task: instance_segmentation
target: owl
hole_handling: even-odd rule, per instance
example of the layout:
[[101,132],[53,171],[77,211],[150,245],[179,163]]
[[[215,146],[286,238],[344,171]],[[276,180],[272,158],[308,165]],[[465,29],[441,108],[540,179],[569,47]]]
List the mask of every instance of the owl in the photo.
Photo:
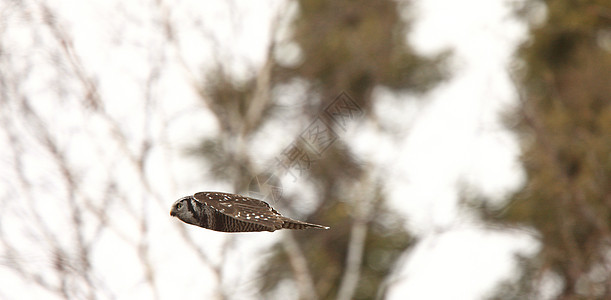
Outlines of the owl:
[[193,195],[180,198],[171,206],[170,216],[176,217],[186,223],[217,231],[226,232],[247,232],[268,231],[272,232],[279,229],[305,229],[310,228],[329,229],[329,227],[313,224],[291,219],[283,216],[274,209],[267,203],[263,201],[239,195],[219,192],[199,192]]

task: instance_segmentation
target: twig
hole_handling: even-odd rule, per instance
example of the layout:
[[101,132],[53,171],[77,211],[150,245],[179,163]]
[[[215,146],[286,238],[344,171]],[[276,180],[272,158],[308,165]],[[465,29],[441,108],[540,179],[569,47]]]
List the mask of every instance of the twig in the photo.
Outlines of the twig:
[[311,274],[307,266],[307,261],[294,237],[293,238],[292,232],[286,231],[283,236],[282,242],[285,252],[287,255],[295,276],[296,283],[302,299],[317,300],[318,298]]

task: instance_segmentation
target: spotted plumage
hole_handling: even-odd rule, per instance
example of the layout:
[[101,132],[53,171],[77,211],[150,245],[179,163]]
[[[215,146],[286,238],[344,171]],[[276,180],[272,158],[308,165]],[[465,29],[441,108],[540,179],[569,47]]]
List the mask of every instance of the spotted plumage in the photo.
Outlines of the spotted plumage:
[[259,200],[234,194],[215,192],[200,192],[193,195],[180,198],[172,205],[170,215],[176,217],[186,223],[217,231],[228,232],[239,232],[274,231],[280,229],[305,229],[310,228],[329,229],[329,227],[313,224],[291,219],[283,216],[274,209],[266,202]]

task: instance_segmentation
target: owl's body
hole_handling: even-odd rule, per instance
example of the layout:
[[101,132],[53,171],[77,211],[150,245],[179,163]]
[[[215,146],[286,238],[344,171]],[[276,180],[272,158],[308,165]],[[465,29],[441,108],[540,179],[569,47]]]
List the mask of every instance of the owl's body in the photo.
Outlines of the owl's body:
[[313,224],[291,219],[283,216],[274,209],[266,202],[259,200],[234,194],[215,192],[200,192],[191,196],[187,196],[179,199],[172,206],[170,215],[176,217],[186,223],[217,231],[228,232],[241,232],[274,231],[280,229],[305,229],[310,228],[329,229],[329,227]]

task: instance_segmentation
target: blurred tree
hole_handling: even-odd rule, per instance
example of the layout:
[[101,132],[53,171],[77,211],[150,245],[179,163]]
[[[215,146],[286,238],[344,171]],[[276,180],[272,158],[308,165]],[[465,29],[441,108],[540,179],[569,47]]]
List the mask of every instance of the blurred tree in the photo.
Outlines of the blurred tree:
[[[611,299],[611,74],[611,6],[609,1],[544,1],[547,6],[547,19],[543,24],[532,25],[530,40],[522,46],[519,57],[524,63],[518,88],[523,94],[518,108],[509,119],[522,143],[522,162],[527,177],[525,186],[511,197],[507,206],[500,212],[484,207],[483,211],[488,220],[537,229],[542,249],[534,258],[521,258],[522,270],[521,279],[516,282],[506,282],[497,292],[495,299],[540,299],[543,281],[558,282],[557,299]],[[540,1],[526,1],[525,15],[529,15],[528,7],[542,7]]]
[[[310,125],[287,134],[295,136],[295,142],[276,155],[280,165],[264,172],[280,177],[288,174],[315,187],[318,202],[310,210],[308,221],[332,226],[332,230],[285,233],[284,238],[261,268],[261,291],[265,294],[272,292],[287,279],[293,278],[302,299],[370,299],[384,296],[384,281],[392,270],[393,264],[412,242],[399,217],[385,207],[384,178],[379,178],[379,168],[354,154],[340,136],[345,130],[345,122],[356,122],[368,118],[375,119],[373,89],[382,85],[395,91],[424,92],[444,78],[444,73],[440,66],[444,55],[428,58],[416,55],[406,42],[408,23],[403,17],[407,7],[395,1],[297,1],[297,16],[292,22],[290,42],[299,46],[298,63],[288,63],[283,60],[280,42],[271,45],[267,62],[257,74],[246,80],[237,81],[221,67],[210,73],[208,82],[201,94],[206,104],[216,115],[221,131],[216,138],[203,140],[195,152],[205,158],[215,177],[232,183],[236,192],[247,192],[250,179],[263,172],[257,168],[251,149],[254,137],[273,119],[280,119],[280,105],[273,91],[297,82],[305,83],[307,100],[298,116],[289,121]],[[293,192],[284,196],[279,206],[281,211],[293,211],[290,215],[298,218],[301,196]]]

